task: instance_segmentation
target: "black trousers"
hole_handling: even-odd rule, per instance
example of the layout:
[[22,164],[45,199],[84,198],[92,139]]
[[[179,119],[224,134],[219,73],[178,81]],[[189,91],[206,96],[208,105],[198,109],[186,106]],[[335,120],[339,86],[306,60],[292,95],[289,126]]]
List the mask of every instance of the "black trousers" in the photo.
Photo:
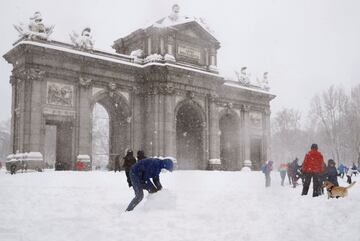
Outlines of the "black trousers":
[[303,174],[304,178],[304,182],[303,186],[302,195],[307,195],[311,181],[312,178],[313,180],[313,197],[315,197],[321,195],[321,189],[320,182],[319,173],[304,172]]

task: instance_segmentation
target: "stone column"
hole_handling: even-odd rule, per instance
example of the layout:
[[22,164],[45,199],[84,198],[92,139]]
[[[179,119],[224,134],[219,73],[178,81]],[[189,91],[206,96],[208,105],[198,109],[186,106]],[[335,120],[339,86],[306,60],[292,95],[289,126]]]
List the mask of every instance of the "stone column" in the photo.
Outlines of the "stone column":
[[263,143],[262,158],[265,162],[271,159],[271,135],[270,120],[270,116],[271,114],[270,109],[265,109],[263,113]]
[[147,93],[144,100],[145,116],[144,115],[145,135],[145,155],[149,156],[153,156],[155,153],[153,139],[153,135],[155,130],[154,121],[154,95],[151,93]]
[[215,169],[219,167],[220,167],[221,163],[220,158],[220,145],[219,124],[219,115],[216,104],[216,97],[214,96],[209,96],[209,158],[210,156],[209,164],[209,168],[211,169]]
[[250,160],[250,125],[249,118],[250,106],[248,105],[243,105],[242,108],[242,117],[243,115],[242,122],[242,127],[243,151],[244,159],[246,160]]
[[175,112],[174,114],[175,108],[175,99],[173,93],[174,93],[173,89],[168,88],[166,94],[164,97],[165,100],[164,105],[164,127],[163,125],[164,131],[164,156],[170,156],[175,157],[176,155],[175,144],[176,146],[176,140],[175,119]]
[[15,110],[16,106],[16,97],[17,93],[16,86],[17,79],[13,76],[11,76],[10,79],[10,83],[12,86],[12,94],[11,113],[11,123],[10,138],[10,142],[11,146],[10,151],[13,153],[17,152],[16,151],[15,135],[16,133],[15,129],[16,127],[16,114]]
[[145,111],[144,98],[143,94],[136,90],[136,91],[133,92],[133,110],[132,114],[133,132],[133,137],[134,151],[143,150],[144,150],[145,146],[145,136],[143,132],[144,132],[144,124],[143,120],[144,120],[143,116]]

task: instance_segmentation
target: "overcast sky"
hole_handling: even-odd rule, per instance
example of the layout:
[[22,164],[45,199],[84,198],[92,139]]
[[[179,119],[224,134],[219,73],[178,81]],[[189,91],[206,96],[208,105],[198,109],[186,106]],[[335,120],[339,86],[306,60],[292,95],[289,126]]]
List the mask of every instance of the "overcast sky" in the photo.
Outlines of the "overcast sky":
[[[333,85],[341,85],[347,89],[360,83],[360,0],[224,0],[220,1],[204,0],[98,0],[64,0],[60,1],[38,0],[10,0],[0,2],[0,50],[1,56],[11,49],[13,43],[19,36],[11,24],[26,23],[36,10],[42,13],[45,24],[55,24],[55,29],[51,39],[69,42],[69,33],[74,30],[79,32],[86,26],[91,27],[95,41],[95,48],[113,52],[111,46],[114,40],[124,36],[137,29],[170,14],[172,4],[179,3],[182,15],[204,17],[221,43],[221,47],[218,54],[218,67],[224,76],[232,75],[234,71],[246,65],[253,78],[268,70],[271,90],[278,97],[271,102],[272,114],[284,107],[293,108],[303,111],[303,117],[307,114],[309,102],[313,95]],[[10,119],[11,91],[9,80],[11,66],[1,57],[0,64],[0,120]]]

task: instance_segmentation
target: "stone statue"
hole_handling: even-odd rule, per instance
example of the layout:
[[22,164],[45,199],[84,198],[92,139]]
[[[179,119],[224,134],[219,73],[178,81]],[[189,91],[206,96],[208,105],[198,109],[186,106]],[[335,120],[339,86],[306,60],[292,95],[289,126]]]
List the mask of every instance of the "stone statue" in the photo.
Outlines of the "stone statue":
[[28,25],[23,25],[25,24],[21,23],[18,25],[14,25],[14,28],[19,32],[20,36],[20,37],[29,39],[34,40],[48,40],[49,36],[53,33],[54,25],[50,26],[47,26],[42,23],[42,17],[40,12],[35,12],[33,16],[31,18],[30,16],[30,21]]
[[93,50],[94,44],[91,33],[91,29],[88,27],[86,27],[82,32],[80,36],[76,32],[72,31],[74,32],[71,34],[70,33],[70,38],[75,47],[80,49],[83,50]]
[[257,79],[257,86],[258,86],[262,89],[268,91],[270,90],[268,78],[268,72],[264,72],[263,74],[263,78],[261,80]]
[[262,87],[263,89],[269,91],[267,90],[271,90],[270,89],[268,78],[268,72],[264,72],[263,77],[263,82],[262,80],[263,84]]
[[246,72],[247,67],[242,67],[240,73],[236,71],[235,72],[236,75],[239,82],[244,85],[249,85],[250,83],[250,79],[247,73]]
[[173,21],[177,21],[179,18],[180,6],[178,4],[174,4],[172,7],[172,12],[170,16],[168,17]]

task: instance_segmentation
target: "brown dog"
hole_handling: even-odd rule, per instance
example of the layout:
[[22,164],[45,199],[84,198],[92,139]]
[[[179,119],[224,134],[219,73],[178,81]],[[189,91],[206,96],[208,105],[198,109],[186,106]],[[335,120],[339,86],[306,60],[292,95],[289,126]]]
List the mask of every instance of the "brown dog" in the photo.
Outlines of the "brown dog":
[[325,187],[327,189],[328,199],[331,198],[336,198],[343,197],[347,196],[348,191],[346,190],[353,186],[356,182],[355,181],[351,183],[348,187],[344,187],[334,186],[335,185],[328,181],[325,181],[323,185],[323,187]]

